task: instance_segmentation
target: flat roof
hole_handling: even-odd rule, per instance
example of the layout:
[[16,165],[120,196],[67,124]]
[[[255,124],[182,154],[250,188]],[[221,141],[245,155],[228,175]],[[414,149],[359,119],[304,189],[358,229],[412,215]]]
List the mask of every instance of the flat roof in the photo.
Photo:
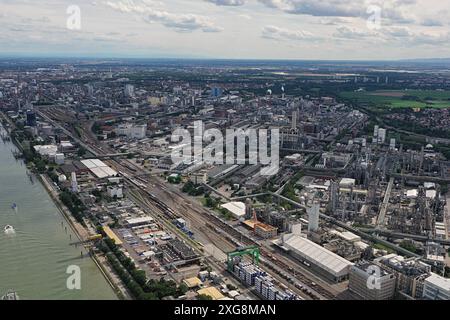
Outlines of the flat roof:
[[425,283],[429,283],[439,287],[447,292],[450,292],[450,280],[449,278],[445,278],[434,273],[431,273],[431,275],[429,277],[425,279]]
[[109,238],[114,241],[115,244],[120,246],[120,245],[124,244],[123,243],[113,231],[108,226],[104,226],[103,229],[103,230],[108,237]]
[[237,217],[240,217],[245,216],[246,207],[245,203],[241,202],[227,202],[229,203],[222,204],[221,207],[229,211],[234,215]]
[[85,160],[81,160],[81,163],[87,167],[97,178],[101,179],[114,176],[117,175],[117,172],[111,168],[102,161],[98,159],[89,159]]
[[125,221],[126,223],[131,225],[135,224],[148,223],[153,221],[155,220],[151,217],[147,216],[148,217],[143,217],[127,219]]
[[342,276],[348,274],[350,266],[354,265],[354,264],[342,257],[307,239],[297,235],[292,234],[287,236],[284,241],[284,246],[325,270],[336,276]]
[[219,300],[225,298],[225,297],[217,288],[213,287],[207,287],[209,288],[204,288],[197,291],[198,294],[210,296],[213,300]]
[[183,282],[188,288],[194,288],[199,286],[203,283],[202,282],[198,277],[191,277],[193,278],[184,279]]

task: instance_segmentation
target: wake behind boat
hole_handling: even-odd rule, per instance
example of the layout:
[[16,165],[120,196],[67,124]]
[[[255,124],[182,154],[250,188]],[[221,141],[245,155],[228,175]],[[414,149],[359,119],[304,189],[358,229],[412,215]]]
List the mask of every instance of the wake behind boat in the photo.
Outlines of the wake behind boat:
[[4,233],[7,234],[13,234],[15,233],[15,229],[10,225],[6,225],[4,228]]

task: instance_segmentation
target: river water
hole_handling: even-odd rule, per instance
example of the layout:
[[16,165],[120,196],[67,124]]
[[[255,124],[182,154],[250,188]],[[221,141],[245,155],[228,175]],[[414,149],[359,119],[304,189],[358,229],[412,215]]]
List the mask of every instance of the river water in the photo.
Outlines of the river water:
[[[69,243],[76,241],[76,237],[42,185],[36,178],[34,183],[30,182],[25,165],[20,161],[16,161],[11,151],[16,147],[10,142],[3,143],[0,139],[0,297],[7,291],[12,289],[17,292],[21,300],[32,299],[70,299],[95,300],[117,299],[113,291],[91,258],[81,258],[81,252],[86,253],[81,247],[76,248]],[[66,273],[68,267],[73,265],[78,266],[81,272],[81,290],[68,290],[67,285],[67,280],[70,274]],[[7,225],[12,225],[15,230],[15,234],[6,234],[3,229]],[[13,203],[17,203],[17,209],[12,209]]]

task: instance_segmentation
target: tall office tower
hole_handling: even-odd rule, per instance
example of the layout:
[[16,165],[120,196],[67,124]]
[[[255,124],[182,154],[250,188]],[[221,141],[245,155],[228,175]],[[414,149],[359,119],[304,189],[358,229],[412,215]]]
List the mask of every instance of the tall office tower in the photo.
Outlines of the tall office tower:
[[129,84],[128,83],[125,87],[124,93],[126,97],[133,97],[134,95],[134,86]]
[[376,139],[378,136],[379,126],[377,125],[375,125],[374,128],[373,136],[376,141],[378,139]]
[[381,144],[385,143],[386,137],[386,129],[380,128],[378,131],[378,142]]
[[396,142],[395,138],[391,138],[390,141],[390,150],[395,150],[396,146]]
[[26,114],[26,122],[27,126],[34,127],[38,126],[37,125],[36,114],[33,110],[28,110]]

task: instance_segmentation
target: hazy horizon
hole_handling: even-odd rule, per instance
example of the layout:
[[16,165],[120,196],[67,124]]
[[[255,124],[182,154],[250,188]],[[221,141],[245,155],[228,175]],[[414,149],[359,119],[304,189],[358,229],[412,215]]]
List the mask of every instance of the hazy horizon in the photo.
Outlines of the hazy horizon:
[[156,58],[290,60],[357,60],[378,61],[411,59],[450,58],[449,10],[447,4],[440,1],[410,0],[341,0],[192,0],[188,1],[176,0],[159,1],[153,0],[109,0],[105,1],[87,0],[42,0],[38,5],[32,0],[0,0],[0,21],[5,28],[0,36],[0,56],[18,55],[23,56],[117,58]]

